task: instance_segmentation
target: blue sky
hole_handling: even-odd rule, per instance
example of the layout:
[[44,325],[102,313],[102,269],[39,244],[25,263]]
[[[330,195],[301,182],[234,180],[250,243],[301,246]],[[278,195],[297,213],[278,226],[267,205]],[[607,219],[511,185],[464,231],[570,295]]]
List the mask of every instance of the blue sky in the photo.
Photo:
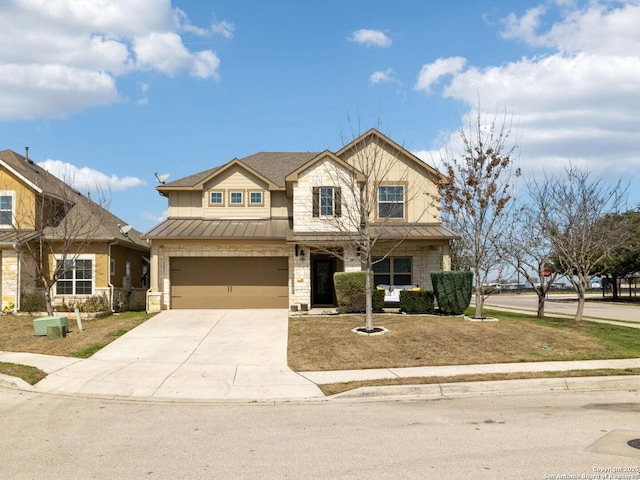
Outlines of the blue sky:
[[640,6],[638,1],[521,1],[331,0],[318,1],[272,0],[214,1],[196,0],[4,0],[0,6],[0,148],[22,153],[29,145],[31,158],[85,192],[97,186],[110,193],[112,211],[139,230],[148,231],[165,216],[166,200],[155,191],[154,172],[169,173],[174,180],[259,151],[316,151],[340,149],[344,138],[374,126],[433,165],[457,128],[480,104],[484,112],[509,112],[518,128],[521,168],[525,179],[560,172],[571,162],[610,182],[622,177],[630,183],[630,206],[640,203]]

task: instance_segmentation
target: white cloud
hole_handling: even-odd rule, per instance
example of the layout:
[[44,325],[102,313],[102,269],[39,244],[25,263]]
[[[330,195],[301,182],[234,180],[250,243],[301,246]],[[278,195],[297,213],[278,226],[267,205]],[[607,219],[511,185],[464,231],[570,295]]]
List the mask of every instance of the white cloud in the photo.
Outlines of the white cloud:
[[228,40],[232,39],[234,35],[235,29],[235,24],[224,20],[222,21],[216,21],[212,22],[211,28],[211,32],[215,34],[220,34]]
[[86,167],[79,168],[72,164],[58,160],[49,159],[38,163],[38,165],[75,188],[83,192],[92,191],[119,191],[131,188],[146,185],[145,181],[136,177],[119,177],[115,175],[108,175],[102,172]]
[[439,81],[443,76],[456,74],[462,70],[466,62],[465,58],[459,57],[451,57],[447,58],[441,58],[430,64],[425,64],[422,68],[415,86],[416,90],[423,90],[430,94],[432,85]]
[[348,40],[367,46],[388,47],[392,45],[392,41],[384,32],[377,30],[365,29],[361,29],[352,33]]
[[[542,170],[559,171],[570,163],[587,167],[596,174],[609,179],[638,177],[640,170],[640,154],[637,147],[637,133],[640,129],[640,34],[630,26],[640,24],[640,7],[634,2],[601,2],[589,2],[586,8],[577,7],[575,2],[563,2],[558,22],[541,31],[541,25],[549,25],[548,12],[549,4],[531,9],[521,16],[511,15],[506,19],[504,37],[524,41],[531,45],[548,49],[546,53],[495,66],[464,68],[460,61],[451,65],[433,63],[422,68],[416,87],[430,93],[435,82],[447,73],[452,76],[442,87],[442,96],[463,101],[470,108],[462,123],[477,116],[478,101],[484,112],[497,111],[499,115],[512,116],[520,136],[521,167],[525,175],[534,175]],[[437,156],[438,144],[427,154]]]
[[234,25],[227,21],[215,21],[207,28],[201,29],[192,25],[185,13],[172,7],[171,0],[94,0],[90,2],[74,0],[6,0],[0,3],[0,16],[3,20],[0,39],[0,120],[27,119],[65,116],[89,108],[121,101],[125,96],[118,93],[118,78],[131,72],[153,70],[172,76],[185,72],[197,78],[218,78],[219,59],[212,50],[192,51],[183,42],[180,32],[206,36],[221,35],[229,39],[233,36]]
[[395,75],[396,72],[391,68],[381,71],[377,71],[372,74],[369,79],[369,83],[372,85],[376,85],[386,83],[392,83],[397,82]]

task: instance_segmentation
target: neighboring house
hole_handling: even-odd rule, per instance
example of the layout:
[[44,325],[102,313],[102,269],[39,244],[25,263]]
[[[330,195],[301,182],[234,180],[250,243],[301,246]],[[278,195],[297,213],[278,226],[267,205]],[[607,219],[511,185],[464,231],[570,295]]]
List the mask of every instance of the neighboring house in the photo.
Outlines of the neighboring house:
[[[363,184],[364,176],[354,167],[356,157],[363,154],[392,167],[375,192],[377,203],[372,228],[384,228],[379,244],[379,255],[387,255],[390,242],[402,241],[385,260],[375,266],[375,283],[391,285],[417,284],[422,288],[431,289],[430,271],[450,268],[449,241],[458,237],[441,225],[439,206],[438,183],[445,180],[441,174],[376,130],[372,129],[337,152],[259,153],[156,187],[159,193],[168,198],[168,218],[143,236],[151,241],[152,278],[148,301],[149,311],[173,308],[288,308],[294,305],[312,307],[330,307],[336,305],[332,279],[335,272],[361,270],[360,251],[344,242],[345,233],[338,230],[336,220],[354,218],[352,181]],[[409,198],[408,191],[415,185],[424,185],[417,196]],[[330,254],[331,249],[340,253],[340,258]]]
[[[100,206],[30,160],[10,150],[0,151],[0,263],[2,308],[6,312],[20,309],[22,296],[44,290],[41,281],[36,280],[36,265],[41,265],[48,274],[64,263],[68,268],[51,290],[53,306],[58,307],[73,300],[83,300],[94,295],[105,295],[114,309],[144,309],[149,281],[149,248],[138,232]],[[29,253],[42,252],[34,256]],[[38,255],[42,262],[35,260]]]

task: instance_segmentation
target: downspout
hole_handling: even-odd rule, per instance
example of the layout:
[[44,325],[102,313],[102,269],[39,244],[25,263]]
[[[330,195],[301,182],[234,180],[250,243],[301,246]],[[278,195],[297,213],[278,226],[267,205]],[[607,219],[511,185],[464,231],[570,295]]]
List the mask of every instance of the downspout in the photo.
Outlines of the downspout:
[[112,313],[115,313],[115,309],[113,308],[114,304],[114,287],[111,282],[111,246],[117,245],[117,241],[108,244],[108,286],[110,290],[110,305]]
[[22,257],[21,253],[18,249],[17,254],[17,286],[16,305],[14,306],[16,314],[20,310],[21,298],[21,277]]

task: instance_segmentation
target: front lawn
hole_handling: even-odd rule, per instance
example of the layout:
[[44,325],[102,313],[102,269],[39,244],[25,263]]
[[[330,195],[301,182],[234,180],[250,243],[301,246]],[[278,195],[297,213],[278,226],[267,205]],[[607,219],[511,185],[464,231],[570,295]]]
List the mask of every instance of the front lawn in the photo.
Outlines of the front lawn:
[[551,318],[540,320],[528,315],[484,310],[487,315],[499,318],[500,322],[471,322],[458,317],[398,315],[375,315],[374,325],[388,327],[391,332],[380,336],[363,336],[352,333],[352,328],[364,326],[364,316],[292,317],[289,321],[289,341],[288,360],[291,368],[298,371],[309,371],[472,364],[603,359],[640,357],[640,331],[636,329],[585,321],[578,324],[569,319]]

